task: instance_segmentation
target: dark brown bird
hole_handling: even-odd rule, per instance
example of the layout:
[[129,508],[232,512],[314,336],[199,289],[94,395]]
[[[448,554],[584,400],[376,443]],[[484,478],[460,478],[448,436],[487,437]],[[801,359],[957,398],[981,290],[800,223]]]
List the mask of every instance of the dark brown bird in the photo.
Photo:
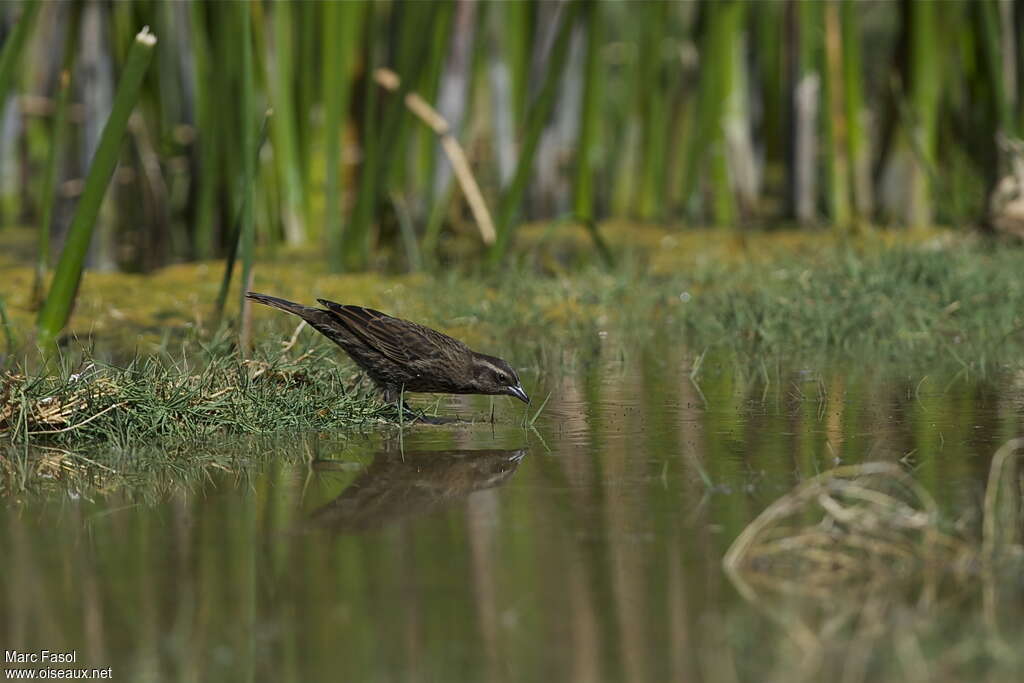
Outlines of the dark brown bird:
[[529,404],[529,399],[514,369],[502,359],[473,351],[461,341],[417,323],[393,317],[372,309],[353,305],[344,305],[318,298],[324,309],[310,307],[268,295],[249,292],[245,295],[254,301],[283,310],[298,316],[341,347],[352,359],[381,388],[387,402],[396,402],[402,392],[509,395]]

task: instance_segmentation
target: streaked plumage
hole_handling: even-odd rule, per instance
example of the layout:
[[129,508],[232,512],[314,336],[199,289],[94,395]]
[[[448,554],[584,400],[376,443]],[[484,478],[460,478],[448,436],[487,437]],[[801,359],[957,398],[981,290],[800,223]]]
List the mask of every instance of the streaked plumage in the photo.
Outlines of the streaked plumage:
[[310,307],[268,295],[248,292],[246,296],[255,301],[297,315],[341,347],[352,359],[381,388],[389,402],[396,402],[401,392],[510,395],[528,403],[529,399],[522,387],[517,374],[505,360],[473,351],[461,341],[417,323],[393,317],[372,309],[353,305],[343,305],[323,299],[317,299],[325,308]]

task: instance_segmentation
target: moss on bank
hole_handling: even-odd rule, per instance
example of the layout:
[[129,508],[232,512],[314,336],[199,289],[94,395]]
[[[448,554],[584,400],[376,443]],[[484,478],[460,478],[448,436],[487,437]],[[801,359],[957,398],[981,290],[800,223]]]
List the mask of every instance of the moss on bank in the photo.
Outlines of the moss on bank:
[[[1016,362],[1024,345],[1024,280],[1019,275],[1022,252],[950,233],[873,233],[843,240],[831,234],[684,232],[612,224],[604,228],[609,245],[619,256],[618,267],[609,271],[594,263],[583,232],[569,227],[524,229],[524,242],[530,246],[524,261],[496,276],[478,276],[453,269],[439,274],[329,274],[318,257],[300,254],[279,255],[258,265],[254,289],[310,303],[319,297],[366,305],[434,326],[494,353],[528,355],[550,346],[571,344],[601,331],[619,336],[666,332],[695,352],[720,346],[746,357],[814,364],[839,357],[932,368],[936,363],[985,370],[993,363]],[[193,347],[219,333],[212,306],[219,282],[219,264],[176,265],[145,275],[91,273],[86,276],[68,335],[100,356],[121,362],[127,356],[179,352],[182,341]],[[30,336],[32,313],[29,304],[31,269],[0,260],[12,327],[23,344]],[[287,333],[296,323],[290,317],[256,306],[257,331]]]

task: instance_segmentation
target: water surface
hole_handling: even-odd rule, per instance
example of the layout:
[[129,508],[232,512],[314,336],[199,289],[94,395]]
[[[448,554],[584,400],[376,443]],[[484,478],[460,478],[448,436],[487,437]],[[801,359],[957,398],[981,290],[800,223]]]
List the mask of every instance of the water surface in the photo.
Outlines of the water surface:
[[[606,345],[524,378],[536,402],[528,414],[513,401],[497,400],[492,423],[489,398],[451,399],[440,410],[472,422],[350,435],[306,434],[242,454],[261,461],[254,473],[217,472],[154,500],[128,491],[61,493],[0,508],[0,641],[7,650],[76,650],[78,666],[112,668],[114,681],[179,681],[707,681],[960,679],[1015,680],[1024,653],[1024,581],[982,575],[970,559],[955,577],[935,566],[937,590],[923,603],[919,570],[903,572],[902,584],[875,586],[869,600],[848,585],[832,594],[754,601],[738,592],[721,565],[730,544],[767,506],[801,482],[840,464],[894,462],[936,500],[942,531],[973,548],[982,536],[983,505],[992,453],[1023,430],[1024,395],[1019,378],[878,376],[868,368],[838,367],[825,373],[793,368],[738,368],[726,359],[708,358],[693,379],[694,358],[663,344],[633,350]],[[987,613],[983,590],[999,590],[1001,614]],[[550,391],[550,399],[532,427],[524,423]]]

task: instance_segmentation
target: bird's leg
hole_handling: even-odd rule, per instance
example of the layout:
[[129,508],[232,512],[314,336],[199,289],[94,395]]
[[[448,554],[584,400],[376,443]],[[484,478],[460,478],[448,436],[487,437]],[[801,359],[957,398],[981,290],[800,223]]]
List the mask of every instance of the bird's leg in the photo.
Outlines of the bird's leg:
[[399,412],[400,419],[406,419],[413,422],[422,421],[422,416],[415,412],[404,403],[404,393],[402,388],[389,384],[382,386],[385,402],[395,406]]
[[393,385],[383,385],[381,388],[383,392],[385,402],[394,406],[399,412],[400,419],[406,420],[410,422],[416,422],[428,424],[447,424],[461,421],[457,419],[431,416],[415,411],[404,403],[404,393],[401,388],[396,387]]

